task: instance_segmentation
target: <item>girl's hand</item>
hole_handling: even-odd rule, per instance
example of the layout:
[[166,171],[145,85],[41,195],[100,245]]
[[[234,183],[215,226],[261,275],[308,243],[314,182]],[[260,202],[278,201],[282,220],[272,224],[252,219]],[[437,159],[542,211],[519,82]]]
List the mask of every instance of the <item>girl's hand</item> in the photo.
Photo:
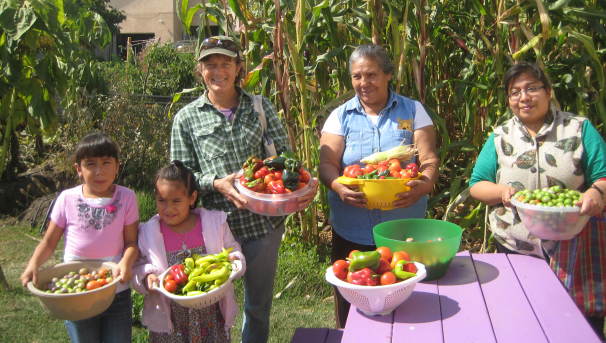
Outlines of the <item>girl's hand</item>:
[[222,194],[238,208],[240,209],[244,208],[247,202],[239,193],[233,186],[237,174],[233,173],[223,178],[214,180],[213,185],[214,189]]
[[146,285],[147,289],[151,291],[155,291],[155,287],[159,287],[159,279],[157,275],[152,273],[150,274],[148,274],[146,278]]
[[515,188],[509,186],[505,186],[502,191],[501,194],[501,201],[503,205],[508,207],[512,207],[511,202],[511,197],[517,192]]
[[581,199],[576,205],[581,207],[580,212],[581,215],[597,216],[601,216],[604,209],[604,202],[601,194],[597,190],[590,188],[581,195]]
[[21,275],[20,278],[23,287],[24,286],[25,287],[29,281],[31,281],[35,284],[37,281],[37,268],[34,268],[28,265],[24,271]]
[[127,263],[124,258],[118,263],[118,270],[117,274],[119,274],[115,277],[119,277],[121,278],[120,282],[122,283],[126,283],[130,281],[132,277],[132,266]]

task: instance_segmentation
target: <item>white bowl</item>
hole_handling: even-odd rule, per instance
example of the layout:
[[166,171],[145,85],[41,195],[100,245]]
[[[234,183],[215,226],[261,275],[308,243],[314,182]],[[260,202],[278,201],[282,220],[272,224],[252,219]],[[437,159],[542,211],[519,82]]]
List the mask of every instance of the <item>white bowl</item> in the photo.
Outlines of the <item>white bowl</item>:
[[170,270],[170,267],[159,276],[160,280],[159,287],[155,287],[156,290],[160,292],[165,296],[174,301],[178,304],[184,307],[198,309],[204,308],[213,305],[224,297],[226,292],[229,288],[228,286],[237,278],[239,277],[238,273],[242,268],[242,262],[238,260],[231,261],[232,270],[228,279],[221,286],[203,294],[192,296],[182,296],[171,293],[165,290],[164,285],[164,279],[166,275]]
[[114,299],[116,288],[120,278],[113,278],[112,282],[93,290],[77,293],[67,293],[63,294],[47,293],[41,289],[45,289],[53,277],[61,277],[72,271],[77,272],[80,268],[97,269],[104,267],[112,270],[113,275],[117,275],[118,265],[112,262],[95,260],[89,260],[87,261],[74,261],[58,264],[52,267],[40,270],[37,274],[37,281],[35,285],[31,281],[26,285],[29,291],[38,297],[44,308],[53,316],[60,319],[73,321],[85,319],[93,317],[105,311],[110,306]]
[[328,282],[336,287],[344,298],[351,304],[367,315],[371,316],[380,315],[385,315],[390,313],[404,302],[412,293],[416,284],[425,278],[426,274],[426,270],[424,265],[414,261],[417,271],[416,276],[390,285],[372,286],[357,285],[349,283],[338,278],[334,274],[331,266],[326,269],[325,277]]
[[314,184],[318,181],[312,177],[306,186],[291,193],[277,194],[272,194],[258,193],[250,190],[240,184],[240,177],[242,170],[237,175],[233,185],[238,191],[247,201],[246,208],[250,211],[257,214],[267,216],[284,216],[301,210],[307,207],[313,199],[313,196],[306,203],[300,203],[298,199],[317,189]]
[[568,240],[580,233],[590,217],[586,215],[580,215],[580,208],[575,206],[573,207],[552,207],[535,205],[523,203],[512,198],[511,202],[515,207],[520,218],[525,227],[535,236],[541,239],[550,240]]

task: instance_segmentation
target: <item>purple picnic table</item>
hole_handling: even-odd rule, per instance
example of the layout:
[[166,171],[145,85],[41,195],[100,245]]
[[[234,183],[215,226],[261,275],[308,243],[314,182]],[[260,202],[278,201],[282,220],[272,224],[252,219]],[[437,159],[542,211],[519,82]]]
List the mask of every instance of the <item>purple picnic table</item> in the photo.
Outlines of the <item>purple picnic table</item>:
[[352,305],[344,331],[326,328],[297,328],[291,343],[315,342],[322,343],[344,343],[359,342],[390,343],[419,342],[428,343],[457,342],[472,343],[509,342],[592,343],[600,340],[546,262],[540,258],[511,254],[478,254],[460,251],[453,260],[445,276],[438,280],[418,283],[412,295],[391,314],[383,316],[366,316]]

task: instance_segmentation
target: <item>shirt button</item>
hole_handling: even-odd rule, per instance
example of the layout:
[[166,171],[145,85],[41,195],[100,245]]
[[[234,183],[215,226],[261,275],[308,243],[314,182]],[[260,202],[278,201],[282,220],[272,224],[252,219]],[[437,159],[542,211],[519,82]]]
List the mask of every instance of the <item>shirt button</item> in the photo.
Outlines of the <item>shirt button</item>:
[[531,167],[530,170],[532,173],[536,173],[537,169],[536,167]]

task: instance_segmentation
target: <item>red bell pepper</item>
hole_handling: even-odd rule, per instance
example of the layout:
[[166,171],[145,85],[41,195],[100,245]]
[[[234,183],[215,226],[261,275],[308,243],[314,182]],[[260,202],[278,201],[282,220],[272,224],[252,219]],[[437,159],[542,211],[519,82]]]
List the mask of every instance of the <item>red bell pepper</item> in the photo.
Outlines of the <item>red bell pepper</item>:
[[279,180],[273,180],[268,183],[266,187],[272,194],[282,194],[286,192],[284,184],[282,180],[278,179]]
[[186,284],[188,280],[188,276],[185,272],[185,266],[182,264],[178,264],[171,266],[169,272],[177,284],[180,285]]
[[364,268],[357,271],[350,273],[350,279],[351,279],[350,283],[360,285],[375,286],[379,284],[379,279],[378,275],[373,272],[370,268]]

